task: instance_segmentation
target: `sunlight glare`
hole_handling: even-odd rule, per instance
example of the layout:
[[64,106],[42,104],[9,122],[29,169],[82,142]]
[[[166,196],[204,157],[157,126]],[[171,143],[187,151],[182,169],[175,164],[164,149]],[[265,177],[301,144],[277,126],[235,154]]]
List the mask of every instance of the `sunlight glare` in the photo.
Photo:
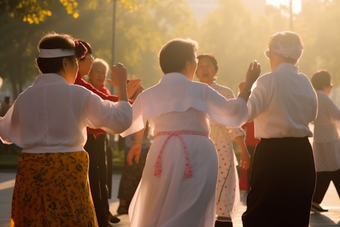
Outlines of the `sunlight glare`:
[[[266,0],[267,4],[273,5],[277,7],[278,7],[282,4],[287,5],[287,7],[290,3],[290,0]],[[293,12],[295,13],[299,13],[301,10],[301,0],[293,0]]]

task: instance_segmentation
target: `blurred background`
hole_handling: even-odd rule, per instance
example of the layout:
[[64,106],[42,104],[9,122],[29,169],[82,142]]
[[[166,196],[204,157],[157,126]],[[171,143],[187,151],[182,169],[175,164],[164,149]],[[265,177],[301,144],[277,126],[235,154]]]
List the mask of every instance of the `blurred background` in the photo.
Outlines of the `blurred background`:
[[340,92],[337,88],[340,84],[340,66],[339,62],[340,50],[340,0],[334,0],[80,0],[0,0],[0,76],[3,80],[0,96],[1,104],[8,96],[12,103],[22,91],[33,82],[38,73],[34,61],[38,54],[36,46],[42,35],[51,31],[70,34],[74,37],[87,41],[92,45],[94,57],[102,58],[110,64],[121,62],[126,66],[130,77],[134,75],[142,79],[144,87],[148,88],[158,82],[163,75],[158,65],[158,53],[163,44],[174,37],[189,38],[198,41],[200,47],[198,54],[207,52],[215,54],[219,62],[218,83],[230,87],[236,94],[238,84],[243,80],[250,61],[256,59],[262,64],[262,74],[270,71],[269,62],[263,54],[267,47],[269,36],[278,31],[289,30],[297,32],[301,37],[304,44],[304,53],[298,65],[301,71],[310,77],[316,70],[326,69],[332,74],[334,87],[331,96],[335,102],[340,103]]

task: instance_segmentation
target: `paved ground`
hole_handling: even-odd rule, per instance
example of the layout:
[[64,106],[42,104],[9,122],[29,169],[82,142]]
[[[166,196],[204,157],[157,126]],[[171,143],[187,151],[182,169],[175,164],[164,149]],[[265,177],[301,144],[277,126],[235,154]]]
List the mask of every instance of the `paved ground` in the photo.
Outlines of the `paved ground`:
[[[311,213],[310,227],[321,227],[340,226],[340,200],[337,194],[333,184],[332,183],[326,195],[324,200],[321,205],[325,208],[329,209],[329,212],[321,214],[315,214]],[[0,172],[0,227],[8,227],[9,225],[11,204],[15,175],[15,172]],[[243,212],[246,208],[244,204],[245,198],[245,193],[242,192],[242,203],[237,216],[234,222],[234,227],[241,227],[242,223],[240,217]],[[127,215],[122,215],[124,216],[120,216],[121,222],[112,226],[118,227],[129,227],[129,220]],[[113,177],[113,196],[117,195],[119,181],[120,179],[120,175],[116,174]],[[118,200],[114,198],[110,200],[110,204],[111,212],[115,214],[118,204]]]

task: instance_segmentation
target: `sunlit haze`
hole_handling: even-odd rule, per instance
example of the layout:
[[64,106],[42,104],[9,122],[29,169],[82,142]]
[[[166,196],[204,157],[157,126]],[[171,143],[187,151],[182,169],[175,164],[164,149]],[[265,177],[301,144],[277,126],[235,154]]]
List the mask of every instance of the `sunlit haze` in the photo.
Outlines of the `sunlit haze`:
[[[267,2],[267,4],[269,4],[279,7],[280,5],[281,4],[288,5],[290,4],[290,0],[266,0]],[[293,12],[295,13],[299,13],[301,10],[301,0],[293,0]]]

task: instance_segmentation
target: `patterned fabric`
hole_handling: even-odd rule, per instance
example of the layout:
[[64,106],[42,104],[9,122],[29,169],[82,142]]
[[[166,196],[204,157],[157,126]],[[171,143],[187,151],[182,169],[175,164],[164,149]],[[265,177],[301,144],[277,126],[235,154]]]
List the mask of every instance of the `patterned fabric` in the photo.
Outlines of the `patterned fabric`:
[[97,223],[88,181],[88,155],[84,150],[78,152],[35,154],[21,153],[19,159],[16,180],[13,194],[11,218],[11,227],[27,227],[31,226],[42,227],[97,227]]
[[[238,163],[237,162],[234,152],[233,144],[232,140],[239,136],[245,137],[245,133],[243,129],[239,128],[233,128],[224,126],[210,120],[211,128],[210,137],[213,141],[217,151],[219,163],[218,179],[216,187],[216,216],[217,220],[222,221],[226,219],[234,218],[237,212],[240,200],[239,185],[239,180],[236,167]],[[218,84],[215,82],[210,85],[210,86],[227,99],[231,99],[235,97],[235,96],[231,89]]]
[[318,101],[318,115],[314,122],[314,127],[313,148],[314,158],[317,172],[321,172],[328,171],[332,172],[340,169],[340,110],[333,101],[329,97],[325,92],[321,91],[317,91]]
[[141,179],[146,160],[147,155],[141,154],[138,163],[135,163],[133,159],[133,165],[129,166],[126,160],[126,154],[125,153],[125,157],[124,170],[123,170],[120,182],[118,194],[118,198],[122,200],[126,200],[128,204],[130,203],[136,190]]
[[125,159],[124,167],[119,185],[118,198],[122,200],[126,200],[128,208],[131,201],[139,183],[141,179],[143,170],[145,165],[147,154],[152,143],[153,137],[149,135],[148,124],[144,131],[143,140],[140,158],[138,164],[133,160],[133,165],[128,165],[126,158],[128,152],[134,144],[134,133],[124,138],[125,140],[125,145],[124,149],[125,155]]

